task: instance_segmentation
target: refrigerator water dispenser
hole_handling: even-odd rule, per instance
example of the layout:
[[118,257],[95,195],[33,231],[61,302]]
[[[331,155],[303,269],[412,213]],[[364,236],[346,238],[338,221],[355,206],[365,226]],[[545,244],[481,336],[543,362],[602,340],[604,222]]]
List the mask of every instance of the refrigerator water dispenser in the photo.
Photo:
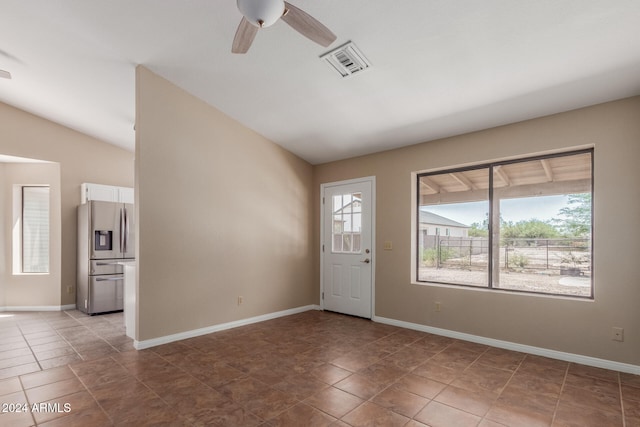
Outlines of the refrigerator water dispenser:
[[94,250],[99,251],[109,251],[113,250],[112,245],[112,230],[95,230],[95,236],[94,243],[95,241],[95,246]]

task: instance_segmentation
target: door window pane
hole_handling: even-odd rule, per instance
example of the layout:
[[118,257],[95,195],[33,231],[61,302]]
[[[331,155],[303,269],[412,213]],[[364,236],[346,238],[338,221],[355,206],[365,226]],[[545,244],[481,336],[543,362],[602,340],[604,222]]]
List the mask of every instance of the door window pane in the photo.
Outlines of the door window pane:
[[335,195],[332,198],[333,225],[332,230],[332,252],[339,253],[361,253],[361,247],[362,207],[362,196],[360,192]]

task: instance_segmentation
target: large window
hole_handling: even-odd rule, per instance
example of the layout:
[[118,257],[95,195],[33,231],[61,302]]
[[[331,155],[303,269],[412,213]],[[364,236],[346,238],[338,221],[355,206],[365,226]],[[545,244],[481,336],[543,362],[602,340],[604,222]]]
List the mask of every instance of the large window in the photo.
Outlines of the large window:
[[592,178],[593,150],[582,150],[573,152],[491,163],[467,168],[458,168],[417,175],[416,250],[416,277],[418,282],[429,282],[515,291],[592,298]]
[[49,238],[50,234],[49,221],[49,187],[45,186],[23,186],[22,192],[22,273],[49,273]]

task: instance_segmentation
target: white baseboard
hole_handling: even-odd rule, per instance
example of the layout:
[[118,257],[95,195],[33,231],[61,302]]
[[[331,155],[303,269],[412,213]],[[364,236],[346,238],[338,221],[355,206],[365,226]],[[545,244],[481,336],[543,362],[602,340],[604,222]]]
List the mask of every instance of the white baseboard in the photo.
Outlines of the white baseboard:
[[373,321],[381,323],[424,332],[477,343],[509,350],[532,354],[575,363],[622,372],[640,375],[640,366],[575,354],[526,345],[458,332],[439,328],[392,319],[382,317],[374,316]]
[[151,339],[139,341],[134,340],[134,348],[140,350],[185,339],[220,331],[260,322],[312,310],[320,310],[319,305],[310,305],[296,308],[239,320],[183,332]]
[[13,311],[17,312],[40,311],[61,311],[75,309],[77,305],[72,304],[70,305],[54,306],[10,306],[0,307],[0,312],[9,312]]

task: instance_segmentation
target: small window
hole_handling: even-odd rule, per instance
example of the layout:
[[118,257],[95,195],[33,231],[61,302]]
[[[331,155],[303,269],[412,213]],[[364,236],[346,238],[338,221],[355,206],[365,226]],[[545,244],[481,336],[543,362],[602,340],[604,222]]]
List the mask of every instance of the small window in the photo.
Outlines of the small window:
[[[514,291],[593,298],[592,271],[592,224],[593,150],[582,150],[577,152],[535,157],[417,175],[416,250],[416,278],[418,282],[429,282]],[[435,226],[435,236],[424,231]],[[440,235],[440,227],[445,227],[445,236]]]
[[24,186],[22,189],[22,219],[21,223],[22,239],[22,273],[49,273],[49,241],[50,233],[49,220],[50,216],[49,211],[49,186]]
[[361,253],[361,247],[362,209],[362,197],[361,193],[348,193],[344,194],[334,195],[332,199],[333,221],[332,252],[337,253]]

